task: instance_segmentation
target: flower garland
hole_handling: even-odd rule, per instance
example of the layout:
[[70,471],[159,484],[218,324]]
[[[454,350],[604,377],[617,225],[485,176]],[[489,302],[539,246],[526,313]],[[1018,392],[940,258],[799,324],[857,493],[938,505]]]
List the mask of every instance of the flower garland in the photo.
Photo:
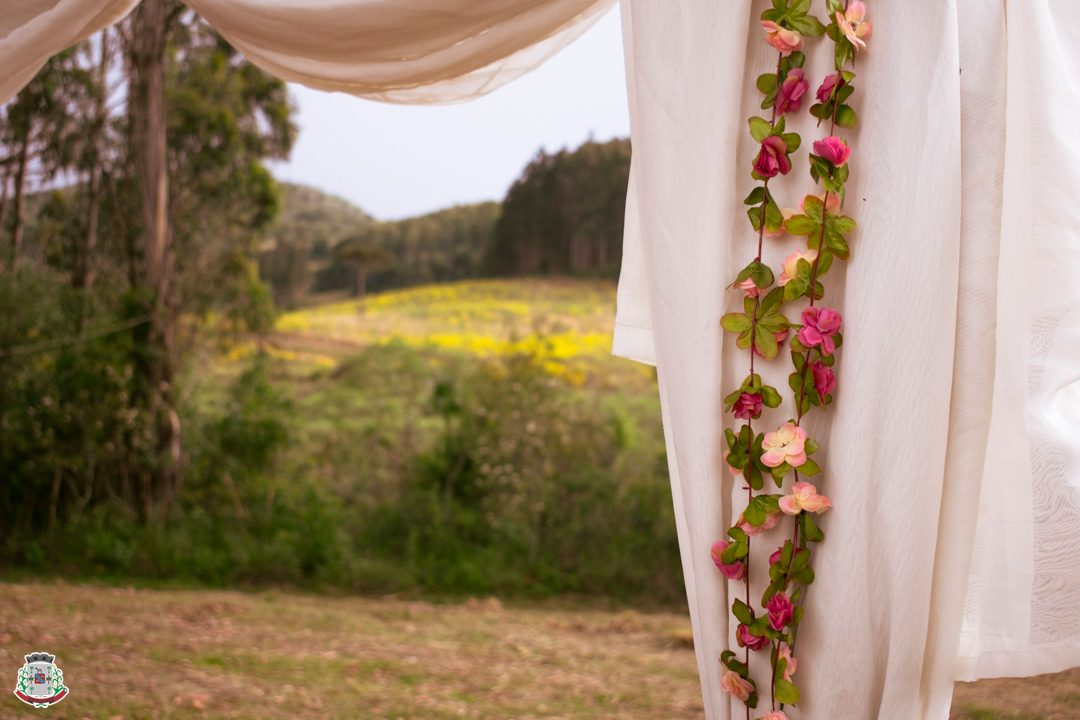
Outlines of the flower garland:
[[[734,599],[731,611],[738,622],[735,641],[744,651],[742,660],[731,650],[723,651],[721,688],[746,704],[748,718],[759,702],[759,691],[750,671],[752,653],[770,649],[771,710],[758,720],[788,720],[782,708],[800,702],[799,690],[792,680],[799,664],[793,654],[806,588],[814,581],[809,545],[825,539],[813,516],[831,509],[831,501],[803,478],[820,474],[820,467],[811,457],[819,448],[800,424],[811,408],[831,405],[836,385],[835,352],[842,342],[842,317],[838,310],[816,304],[825,294],[823,279],[835,259],[846,260],[850,254],[846,237],[856,229],[855,220],[841,214],[851,148],[834,133],[837,127],[850,128],[857,122],[854,110],[846,102],[854,91],[854,73],[846,69],[872,33],[861,0],[824,0],[830,22],[826,27],[808,13],[813,0],[775,0],[760,18],[766,42],[778,51],[777,71],[759,76],[755,85],[764,94],[761,109],[771,109],[771,119],[749,118],[750,135],[761,145],[753,163],[752,177],[761,183],[745,198],[751,225],[758,236],[757,256],[739,272],[732,286],[742,291],[743,311],[724,314],[720,325],[736,335],[736,347],[749,351],[749,372],[740,387],[725,397],[725,407],[746,424],[725,430],[726,460],[730,472],[746,481],[747,505],[726,537],[712,545],[712,559],[725,578],[745,583],[745,599]],[[799,111],[809,84],[804,73],[803,38],[824,34],[834,42],[836,72],[823,79],[809,114],[830,124],[827,136],[814,142],[809,158],[811,177],[825,189],[823,195],[806,195],[797,210],[781,210],[768,186],[770,179],[793,169],[790,156],[800,146],[800,135],[785,131],[785,115]],[[755,357],[774,359],[793,328],[796,332],[789,342],[794,370],[789,377],[796,415],[771,432],[755,433],[752,423],[768,408],[779,408],[782,396],[755,372]],[[783,516],[792,517],[791,536],[768,557],[768,583],[757,612],[750,597],[750,538],[778,526]],[[764,238],[786,234],[806,237],[807,246],[785,258],[776,287],[772,270],[762,261]],[[783,314],[783,304],[806,297],[809,303],[800,313],[801,324],[791,323]],[[781,489],[789,473],[794,478],[788,494],[762,493],[767,475]]]

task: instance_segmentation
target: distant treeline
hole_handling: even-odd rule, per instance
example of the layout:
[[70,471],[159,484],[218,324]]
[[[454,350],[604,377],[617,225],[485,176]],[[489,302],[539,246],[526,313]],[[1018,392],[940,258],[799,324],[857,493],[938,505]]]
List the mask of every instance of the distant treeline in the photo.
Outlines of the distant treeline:
[[347,290],[381,290],[425,283],[491,276],[574,274],[616,276],[621,260],[622,228],[630,161],[630,141],[616,140],[601,143],[588,141],[575,150],[539,151],[501,202],[458,206],[402,221],[376,222],[346,201],[300,186],[284,185],[282,212],[268,230],[268,241],[260,258],[261,275],[272,287],[277,305],[286,307],[298,304],[307,294]]

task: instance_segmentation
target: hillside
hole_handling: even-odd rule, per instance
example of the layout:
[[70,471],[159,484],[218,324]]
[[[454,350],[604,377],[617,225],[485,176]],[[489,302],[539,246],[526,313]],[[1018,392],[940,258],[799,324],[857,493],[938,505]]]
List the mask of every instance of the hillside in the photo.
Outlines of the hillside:
[[312,187],[283,182],[278,184],[281,190],[281,207],[278,215],[266,231],[266,238],[259,256],[260,275],[273,289],[275,302],[280,306],[291,306],[307,293],[315,275],[334,260],[332,249],[346,238],[370,226],[375,221],[368,214],[345,199],[325,193]]

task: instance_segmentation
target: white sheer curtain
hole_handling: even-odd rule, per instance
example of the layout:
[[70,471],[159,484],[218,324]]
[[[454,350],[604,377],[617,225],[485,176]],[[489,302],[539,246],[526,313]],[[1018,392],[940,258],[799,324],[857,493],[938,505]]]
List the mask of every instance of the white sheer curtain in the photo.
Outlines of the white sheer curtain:
[[[1080,153],[1072,121],[1080,112],[1080,6],[1067,0],[959,0],[949,3],[894,3],[869,1],[874,37],[858,63],[855,101],[861,123],[850,136],[854,151],[847,210],[860,222],[849,269],[831,279],[829,302],[844,309],[846,327],[837,404],[810,429],[827,450],[822,484],[837,507],[822,520],[828,538],[816,557],[817,580],[808,597],[808,624],[799,637],[799,682],[806,700],[792,718],[946,719],[953,680],[1050,672],[1080,664],[1080,348]],[[634,146],[615,352],[658,365],[680,537],[708,717],[725,720],[744,715],[719,692],[717,654],[729,643],[728,586],[712,569],[708,551],[746,501],[722,468],[722,395],[746,373],[745,354],[734,349],[716,321],[733,299],[724,286],[754,252],[740,200],[748,190],[751,155],[743,125],[760,98],[751,81],[775,60],[755,20],[766,2],[736,6],[704,0],[667,3],[623,1]],[[804,171],[772,184],[790,207],[811,187]],[[775,264],[798,245],[791,239],[770,242],[765,259]],[[766,380],[786,389],[784,360],[766,365]],[[820,133],[804,118],[796,124],[805,146]],[[810,76],[819,80],[828,69],[811,50]],[[754,551],[767,554],[779,543],[767,537]]]
[[[808,427],[826,448],[822,486],[837,506],[822,523],[829,537],[816,558],[817,575],[797,653],[805,703],[792,718],[945,719],[954,679],[1051,672],[1080,662],[1080,444],[1080,163],[1080,138],[1071,127],[1080,110],[1080,7],[1073,0],[905,2],[868,1],[876,35],[858,67],[854,167],[847,208],[860,222],[849,272],[834,269],[828,299],[845,310],[838,403]],[[707,716],[723,720],[743,711],[719,693],[719,652],[729,641],[728,588],[711,565],[709,551],[743,503],[720,458],[723,390],[738,383],[744,359],[719,332],[718,319],[731,300],[725,284],[751,253],[740,199],[749,188],[745,118],[755,112],[753,77],[774,62],[756,20],[765,2],[622,0],[634,148],[615,352],[658,367],[674,500]],[[614,0],[192,0],[188,3],[254,62],[286,79],[381,100],[424,103],[468,100],[527,72],[583,32]],[[18,92],[49,56],[128,14],[138,0],[6,0],[0,13],[0,101]],[[772,184],[791,206],[812,186],[803,170]],[[770,242],[766,259],[775,264],[796,245],[788,239]],[[810,77],[818,81],[828,69],[826,58],[811,49]],[[764,369],[767,380],[784,388],[786,371],[781,360]],[[806,147],[818,132],[804,115],[797,123]],[[771,542],[762,539],[753,551],[768,554]]]
[[[322,90],[341,91],[372,99],[404,103],[442,103],[463,101],[487,93],[531,70],[586,31],[616,0],[188,0],[187,5],[204,17],[215,29],[254,63],[277,76]],[[6,100],[30,80],[48,57],[124,17],[138,4],[138,0],[3,0],[0,22],[0,101]]]

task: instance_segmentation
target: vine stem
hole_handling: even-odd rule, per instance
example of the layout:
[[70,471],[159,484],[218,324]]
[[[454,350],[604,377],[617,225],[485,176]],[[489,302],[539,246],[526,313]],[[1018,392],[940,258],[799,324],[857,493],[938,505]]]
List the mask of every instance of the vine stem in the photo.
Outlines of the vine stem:
[[[764,195],[760,209],[757,251],[754,262],[760,262],[763,254],[763,243],[766,213],[768,202],[768,177],[763,182]],[[751,319],[750,336],[750,374],[753,375],[755,370],[756,340],[756,328],[761,299],[758,292],[754,298],[754,305]],[[748,607],[752,607],[751,600],[750,551],[751,542],[748,535],[747,540],[747,556],[745,566],[745,602]],[[780,87],[783,54],[778,52],[776,70],[776,86]],[[774,100],[770,120],[770,126],[775,128],[777,113],[776,104]],[[750,660],[750,648],[746,646],[744,656],[744,661],[749,676]],[[753,488],[747,479],[747,493],[748,505],[753,499]],[[747,425],[753,437],[752,418],[747,418]],[[772,704],[775,710],[774,684],[770,682],[771,690],[773,694]],[[750,706],[746,705],[746,720],[750,720]]]
[[[814,307],[816,291],[816,282],[818,267],[824,240],[828,201],[830,197],[830,191],[826,190],[823,200],[821,231],[819,235],[818,250],[811,267],[810,286],[810,298],[809,305]],[[804,358],[797,409],[796,425],[800,426],[804,415],[803,408],[803,401],[805,397],[806,375],[810,362],[811,349],[807,348]],[[838,97],[839,91],[846,85],[842,72],[842,68],[838,68],[839,78],[832,92],[834,105],[830,120],[829,133],[830,137],[835,131],[836,115],[840,103]],[[793,653],[797,639],[797,628],[792,628],[789,647]],[[793,537],[795,538],[795,550],[798,550],[798,517],[796,517]],[[799,606],[805,605],[806,596],[810,590],[807,585]],[[794,476],[795,482],[799,482],[798,470],[794,468]],[[846,13],[850,0],[845,0],[844,9]]]

